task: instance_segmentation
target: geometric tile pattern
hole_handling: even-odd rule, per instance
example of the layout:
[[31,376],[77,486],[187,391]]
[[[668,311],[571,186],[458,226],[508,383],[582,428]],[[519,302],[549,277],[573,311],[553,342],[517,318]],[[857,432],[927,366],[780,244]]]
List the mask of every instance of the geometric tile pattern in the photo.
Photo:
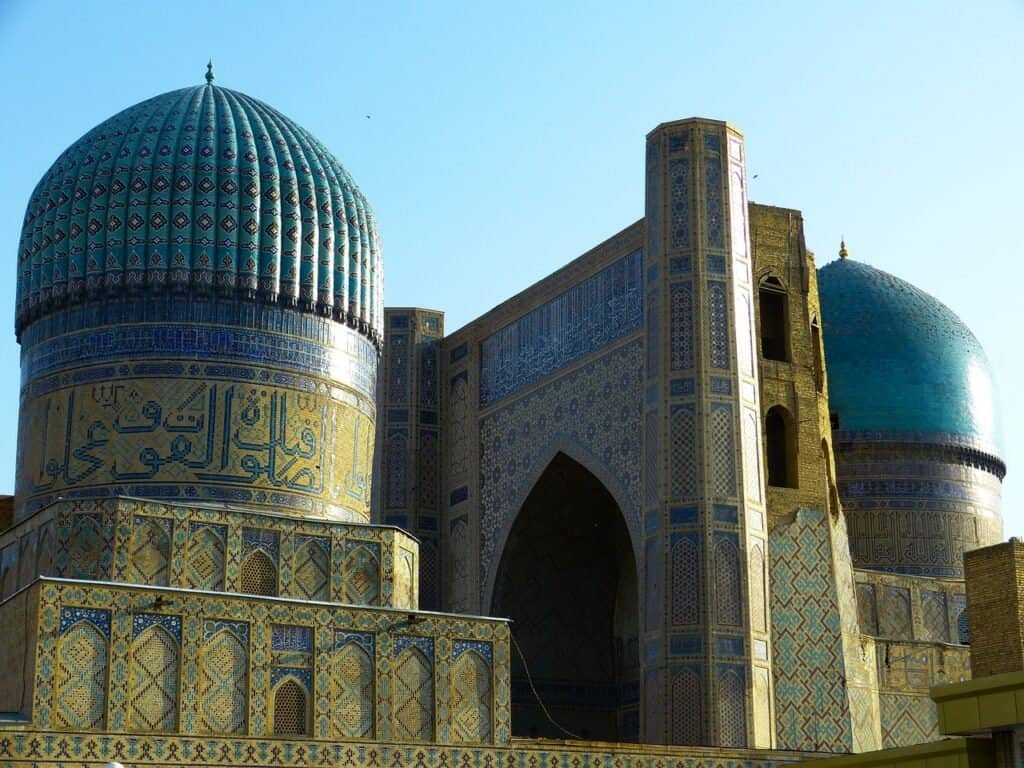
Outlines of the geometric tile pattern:
[[[169,599],[166,606],[183,614],[131,613],[140,600],[138,588],[113,584],[51,580],[29,586],[26,598],[38,607],[37,680],[32,711],[38,725],[81,732],[86,727],[108,728],[111,734],[130,732],[268,736],[284,722],[305,726],[306,734],[322,739],[397,739],[399,732],[451,740],[476,738],[487,744],[507,744],[510,738],[509,631],[505,621],[438,615],[416,625],[420,635],[395,634],[395,623],[405,621],[405,614],[338,604],[311,604],[293,600],[255,598],[239,594],[196,592],[184,597],[174,592],[149,592]],[[0,604],[0,625],[25,612],[17,600]],[[305,704],[292,692],[275,697],[290,680],[299,685]],[[152,755],[161,764],[176,762],[174,755]],[[129,762],[147,762],[136,753]],[[209,764],[205,758],[194,756],[197,764]]]
[[225,566],[225,545],[226,531],[223,526],[202,526],[197,530],[193,530],[189,539],[186,570],[187,580],[191,589],[218,591],[223,590]]
[[[681,536],[673,545],[671,554],[672,572],[671,586],[672,592],[672,623],[676,625],[686,625],[699,623],[702,588],[700,561],[698,545],[692,537]],[[697,743],[688,741],[683,742],[675,741],[676,744]]]
[[684,370],[693,367],[693,309],[692,286],[688,281],[671,284],[671,370]]
[[[635,339],[592,360],[554,380],[543,383],[488,414],[479,422],[480,456],[480,538],[479,553],[481,593],[497,564],[495,560],[498,537],[509,527],[519,510],[512,507],[526,495],[560,444],[568,444],[589,459],[586,467],[610,488],[621,488],[621,513],[634,538],[640,536],[642,429],[642,397],[643,343]],[[536,444],[541,435],[545,444]]]
[[735,497],[737,493],[736,482],[733,417],[731,404],[711,403],[711,410],[709,430],[711,446],[712,492],[718,496]]
[[307,733],[308,708],[306,691],[298,684],[294,678],[288,678],[274,690],[273,723],[273,732],[275,736],[285,736],[302,735]]
[[[118,293],[127,286],[146,296],[201,287],[258,296],[275,304],[278,295],[291,297],[300,307],[345,320],[345,313],[368,334],[379,331],[382,317],[382,266],[375,219],[368,203],[345,168],[309,132],[263,102],[210,83],[172,91],[138,103],[99,124],[66,150],[37,186],[26,215],[22,252],[18,277],[18,331],[30,320],[29,311],[69,302],[77,305],[104,292]],[[56,237],[33,249],[33,233],[45,217],[56,217]],[[83,205],[96,216],[76,215]]]
[[333,730],[343,738],[368,739],[374,737],[374,687],[373,660],[367,650],[356,641],[346,641],[332,654],[331,671],[334,694],[331,709],[334,726]]
[[851,719],[843,672],[845,668],[839,608],[831,564],[832,558],[828,516],[818,511],[801,509],[792,523],[775,527],[769,537],[770,592],[777,737],[779,748],[836,751],[849,751],[851,747]]
[[722,369],[730,369],[729,326],[726,302],[726,284],[718,281],[708,281],[707,285],[710,333],[710,348],[711,364],[713,368]]
[[90,621],[80,621],[62,636],[57,655],[58,660],[55,678],[55,704],[54,719],[57,727],[72,730],[92,730],[104,728],[106,712],[107,660],[107,641]]
[[133,527],[133,537],[130,554],[131,569],[128,579],[130,583],[145,584],[155,586],[164,586],[168,585],[169,569],[170,535],[168,530],[170,521],[153,519],[137,518]]
[[[807,757],[798,753],[750,752],[741,757],[733,753],[652,745],[617,744],[613,756],[596,745],[521,741],[506,747],[450,744],[420,745],[382,742],[371,745],[334,740],[249,738],[176,735],[92,734],[70,737],[65,733],[32,728],[8,733],[0,741],[0,761],[18,766],[33,765],[50,768],[125,760],[130,765],[151,765],[163,768],[190,768],[215,764],[224,768],[250,768],[255,764],[289,768],[318,768],[324,766],[344,766],[348,768],[380,768],[384,766],[414,766],[418,768],[435,768],[505,766],[564,766],[574,768],[654,768],[661,765],[676,768],[783,768]],[[150,755],[158,757],[159,763],[144,762]]]
[[[40,511],[32,520],[32,529],[49,522],[60,531],[52,568],[55,575],[123,582],[138,581],[139,574],[130,549],[139,538],[133,528],[155,522],[169,537],[167,586],[193,590],[237,592],[241,590],[242,553],[261,554],[271,562],[266,569],[246,568],[259,584],[259,589],[270,591],[275,562],[281,562],[275,588],[291,597],[325,595],[321,569],[327,556],[326,600],[404,607],[416,606],[415,596],[410,602],[409,587],[416,588],[416,581],[405,581],[399,595],[395,596],[393,558],[400,549],[413,559],[413,571],[418,570],[410,536],[395,528],[295,517],[270,516],[257,511],[229,507],[217,510],[122,497],[98,500],[62,500]],[[7,540],[23,543],[32,533],[26,522],[0,534]],[[86,575],[80,574],[81,555],[92,550]],[[345,581],[351,575],[357,583],[357,589]],[[367,549],[352,556],[359,546]],[[257,521],[261,528],[249,528]]]
[[939,642],[949,642],[948,617],[945,593],[932,590],[921,590],[922,626],[924,634],[924,639]]
[[490,666],[483,656],[473,648],[460,656],[452,667],[452,678],[450,687],[452,731],[453,741],[467,743],[486,743],[490,741],[490,731],[492,699],[491,683],[492,675]]
[[321,539],[310,539],[297,550],[293,584],[296,597],[311,600],[325,601],[329,599],[329,540]]
[[697,477],[698,471],[696,459],[698,448],[696,430],[696,410],[693,404],[671,406],[671,455],[670,492],[673,499],[685,499],[697,496]]
[[719,743],[723,746],[741,747],[746,745],[745,694],[745,687],[742,676],[742,668],[724,670],[719,674],[717,695],[718,705],[719,733]]
[[377,605],[379,601],[379,582],[380,578],[379,561],[374,544],[369,542],[351,546],[346,553],[343,565],[343,574],[345,586],[345,602],[362,605]]
[[240,591],[246,594],[270,596],[278,595],[278,579],[277,570],[274,563],[261,547],[252,551],[243,561],[241,573]]
[[704,743],[704,723],[701,679],[693,669],[684,669],[674,675],[672,683],[672,744],[677,745],[695,745]]
[[874,584],[857,584],[858,621],[861,632],[872,635],[878,635],[878,625]]
[[879,629],[881,636],[893,638],[912,638],[910,594],[909,589],[889,586],[881,590],[882,598],[878,607],[879,619]]
[[172,732],[177,729],[179,662],[177,641],[162,626],[155,624],[144,630],[134,639],[129,653],[130,661],[129,710],[128,723],[131,730],[142,731]]
[[690,243],[690,229],[688,201],[690,182],[690,158],[677,158],[669,162],[671,206],[671,248],[687,248]]
[[939,738],[936,704],[926,695],[904,695],[888,693],[880,693],[879,698],[882,729],[883,748],[906,746],[932,741]]
[[200,730],[207,733],[224,734],[244,734],[246,729],[248,700],[248,652],[237,636],[231,630],[222,630],[207,641],[201,655],[199,694]]
[[484,339],[481,344],[480,403],[484,408],[639,328],[643,317],[642,286],[642,254],[638,249],[568,289],[565,293],[538,307]]
[[431,741],[433,737],[434,714],[433,665],[425,653],[418,647],[410,645],[397,660],[393,682],[394,689],[392,710],[394,714],[393,726],[396,738],[400,741]]
[[741,587],[739,568],[739,558],[736,544],[728,538],[722,538],[715,546],[714,555],[715,573],[716,620],[719,624],[738,626],[742,624],[742,611],[740,591]]

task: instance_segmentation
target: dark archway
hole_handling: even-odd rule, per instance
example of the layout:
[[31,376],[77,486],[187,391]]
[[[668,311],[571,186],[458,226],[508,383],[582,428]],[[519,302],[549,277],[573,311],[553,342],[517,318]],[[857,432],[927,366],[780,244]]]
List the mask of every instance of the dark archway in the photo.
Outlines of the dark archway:
[[769,486],[792,488],[798,487],[795,436],[792,417],[783,406],[774,406],[768,410],[765,420],[766,461]]
[[[630,537],[619,508],[611,494],[591,472],[561,452],[549,464],[526,499],[507,538],[495,581],[491,614],[513,618],[512,631],[525,657],[536,689],[552,717],[567,730],[587,740],[636,741],[639,735],[638,591],[636,569]],[[515,736],[566,738],[566,734],[550,722],[537,702],[517,653],[512,649],[512,729]]]

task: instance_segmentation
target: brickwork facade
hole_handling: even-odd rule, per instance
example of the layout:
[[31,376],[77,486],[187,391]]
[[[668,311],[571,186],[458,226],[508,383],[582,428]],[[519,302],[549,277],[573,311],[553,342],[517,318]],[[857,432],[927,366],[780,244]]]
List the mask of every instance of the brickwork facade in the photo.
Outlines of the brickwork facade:
[[[1024,543],[1014,538],[1007,542],[970,552],[965,555],[965,567],[967,575],[967,599],[970,607],[969,620],[972,640],[971,661],[975,676],[984,676],[1024,670]],[[1011,607],[1007,609],[1007,596],[1013,596]]]

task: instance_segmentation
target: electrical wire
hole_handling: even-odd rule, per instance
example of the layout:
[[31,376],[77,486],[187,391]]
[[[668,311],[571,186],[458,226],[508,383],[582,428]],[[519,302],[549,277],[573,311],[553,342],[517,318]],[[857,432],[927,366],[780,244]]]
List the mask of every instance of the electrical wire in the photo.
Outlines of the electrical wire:
[[542,700],[538,691],[535,686],[524,655],[514,635],[510,631],[510,636],[512,643],[516,650],[521,661],[531,690],[547,720],[560,731],[568,736],[572,739],[582,741],[582,737],[568,730],[555,720],[552,716]]

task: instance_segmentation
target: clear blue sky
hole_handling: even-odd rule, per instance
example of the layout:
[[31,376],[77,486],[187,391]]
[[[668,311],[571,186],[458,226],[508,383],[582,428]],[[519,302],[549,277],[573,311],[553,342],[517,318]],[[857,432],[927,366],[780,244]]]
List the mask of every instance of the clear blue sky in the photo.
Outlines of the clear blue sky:
[[15,265],[20,225],[30,191],[58,154],[93,125],[146,97],[202,81],[207,57],[216,62],[218,83],[265,100],[313,132],[346,164],[375,208],[384,243],[387,304],[440,307],[451,331],[637,219],[643,213],[643,139],[658,122],[696,115],[729,120],[746,134],[753,200],[803,210],[808,243],[820,265],[833,259],[843,234],[854,257],[909,280],[948,303],[975,332],[990,355],[999,388],[1009,474],[1005,486],[1006,534],[1024,535],[1024,400],[1016,393],[1024,375],[1021,306],[1024,302],[1021,178],[1024,173],[1024,4],[1021,0],[773,3],[680,2],[414,3],[97,3],[0,0],[0,63],[6,100],[0,119],[3,171],[0,183],[0,243],[6,244],[9,280],[0,283],[0,317],[7,312],[8,332],[0,337],[0,432],[0,493],[13,490],[19,354],[12,333]]

